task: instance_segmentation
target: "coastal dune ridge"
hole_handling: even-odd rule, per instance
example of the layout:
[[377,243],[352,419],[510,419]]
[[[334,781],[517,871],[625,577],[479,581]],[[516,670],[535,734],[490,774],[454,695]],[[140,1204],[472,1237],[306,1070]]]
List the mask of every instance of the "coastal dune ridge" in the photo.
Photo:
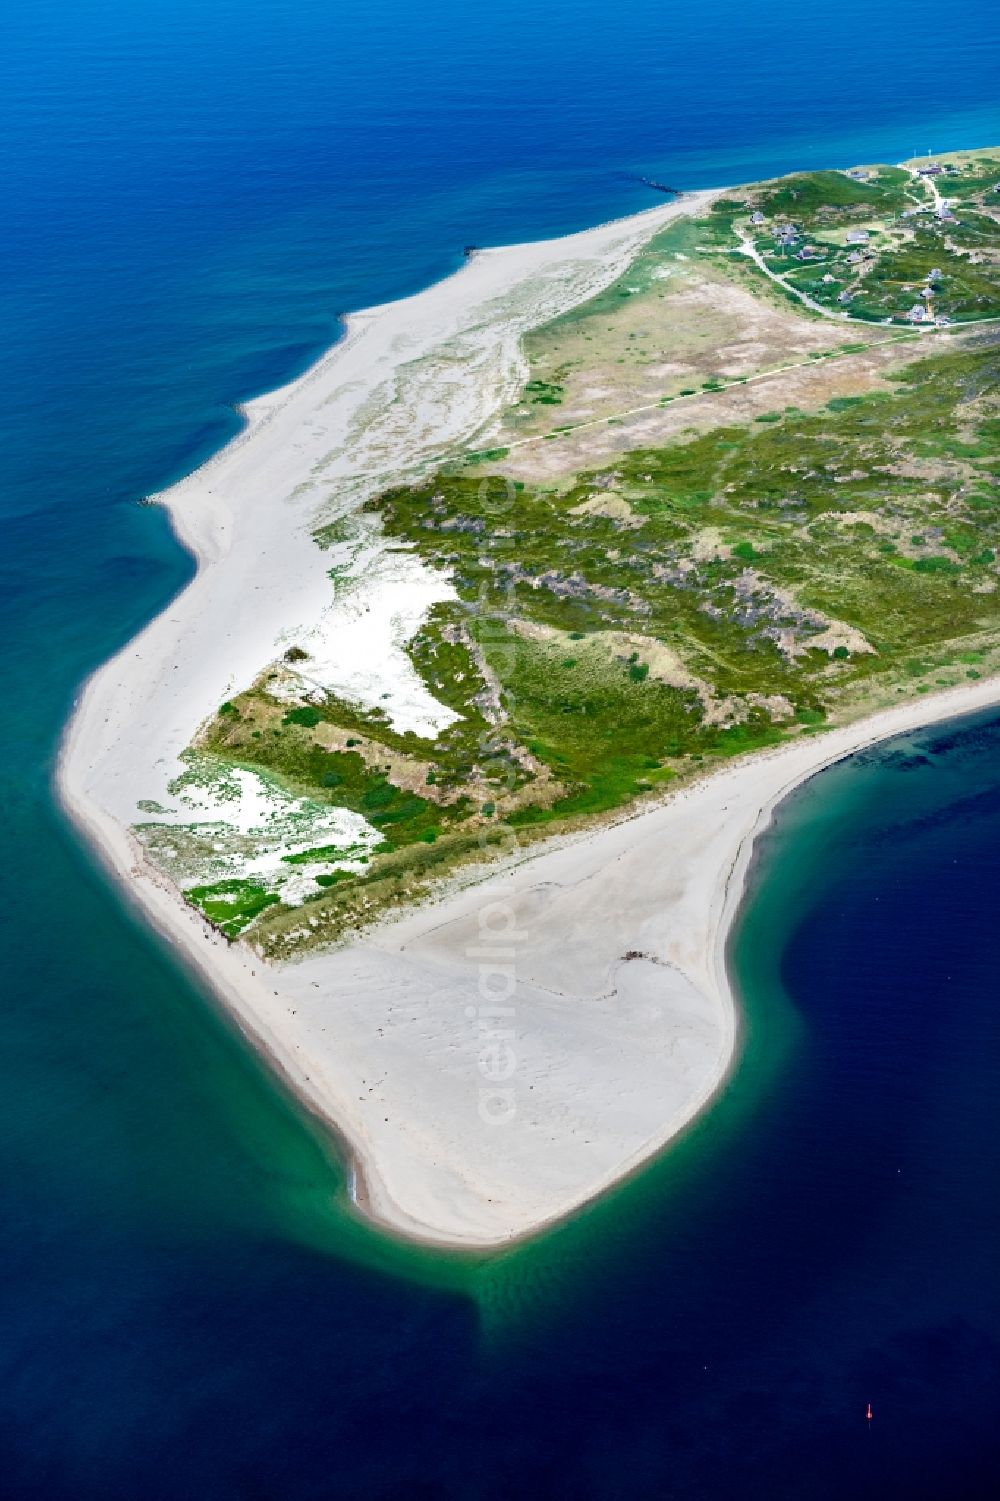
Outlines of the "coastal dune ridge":
[[[726,967],[726,946],[757,837],[789,790],[837,760],[894,734],[1000,703],[1000,678],[988,677],[747,757],[609,825],[533,845],[488,872],[467,873],[432,901],[388,919],[348,946],[277,964],[219,934],[148,859],[131,831],[138,805],[164,791],[182,770],[181,756],[219,704],[250,686],[297,638],[324,638],[335,656],[340,622],[329,560],[312,533],[393,485],[426,477],[448,454],[474,446],[525,380],[522,335],[612,284],[651,236],[674,217],[703,209],[716,194],[704,192],[562,239],[478,252],[453,276],[412,297],[350,315],[343,338],[301,378],[244,404],[246,429],[197,471],[158,497],[199,567],[187,589],[85,684],[61,746],[55,779],[66,811],[123,888],[312,1113],[333,1130],[351,1159],[352,1197],[365,1214],[395,1233],[451,1246],[492,1248],[559,1220],[636,1169],[694,1119],[722,1084],[738,1050],[737,1006]],[[403,592],[415,612],[443,596],[444,581],[416,561],[403,578],[373,551],[353,595],[372,616],[372,640],[399,634]],[[379,664],[361,664],[372,682]]]

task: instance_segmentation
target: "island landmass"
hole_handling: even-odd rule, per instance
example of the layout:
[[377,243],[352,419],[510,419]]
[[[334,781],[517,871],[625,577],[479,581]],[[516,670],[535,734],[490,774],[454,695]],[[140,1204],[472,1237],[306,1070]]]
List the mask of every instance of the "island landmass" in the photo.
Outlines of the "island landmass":
[[67,806],[135,900],[202,975],[307,1106],[337,1132],[353,1162],[356,1201],[386,1228],[441,1243],[488,1247],[539,1230],[634,1171],[703,1109],[735,1063],[740,1033],[724,952],[757,835],[789,788],[862,745],[1000,700],[1000,516],[997,505],[1000,354],[1000,150],[984,149],[894,165],[870,164],[695,194],[566,239],[471,254],[455,276],[415,297],[350,317],[344,339],[299,382],[248,404],[246,432],[161,500],[200,564],[194,583],[87,685],[64,744],[58,780]]

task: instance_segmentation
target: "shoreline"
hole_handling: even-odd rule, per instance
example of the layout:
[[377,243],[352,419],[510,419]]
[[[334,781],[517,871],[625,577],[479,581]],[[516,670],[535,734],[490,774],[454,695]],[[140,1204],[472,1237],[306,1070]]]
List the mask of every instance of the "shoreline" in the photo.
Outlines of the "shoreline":
[[[440,902],[431,902],[384,923],[369,939],[385,942],[402,926],[437,931],[447,924],[447,905],[471,898],[481,900],[485,886],[536,871],[538,862],[577,852],[595,841],[615,835],[652,832],[649,825],[683,809],[692,814],[691,802],[725,798],[724,811],[732,809],[734,786],[750,773],[785,771],[773,781],[764,802],[750,798],[750,819],[715,872],[718,904],[706,924],[708,970],[728,1021],[725,1049],[699,1097],[688,1099],[680,1119],[669,1121],[628,1160],[578,1198],[514,1232],[483,1238],[436,1233],[386,1198],[376,1162],[317,1095],[313,1080],[284,1039],[267,1024],[273,994],[256,973],[262,962],[226,942],[179,900],[164,880],[155,882],[158,899],[129,879],[107,845],[106,833],[63,788],[64,803],[93,856],[134,910],[247,1043],[335,1148],[342,1162],[352,1208],[375,1229],[396,1239],[448,1253],[493,1254],[555,1228],[635,1176],[700,1118],[725,1087],[738,1064],[742,1008],[729,961],[729,944],[740,910],[752,894],[749,879],[759,837],[768,830],[780,805],[798,788],[849,756],[900,736],[1000,706],[999,676],[897,705],[797,742],[752,755],[683,789],[660,804],[631,813],[614,824],[533,848],[514,869],[478,882]],[[314,964],[351,955],[357,946],[304,962]],[[185,932],[179,931],[178,917],[188,918]],[[210,946],[202,951],[198,937]]]
[[[449,278],[410,298],[350,315],[342,338],[306,372],[277,390],[243,404],[246,427],[194,473],[157,497],[199,568],[184,592],[83,685],[60,747],[54,780],[61,803],[115,882],[342,1150],[357,1211],[395,1234],[447,1249],[493,1250],[553,1225],[630,1175],[697,1117],[724,1084],[736,1057],[738,1005],[725,960],[728,937],[742,901],[755,840],[787,793],[831,763],[897,733],[1000,703],[1000,678],[964,685],[750,757],[604,827],[531,848],[519,863],[390,920],[349,947],[278,966],[221,937],[144,858],[127,824],[151,764],[164,781],[203,720],[281,652],[283,631],[316,627],[333,600],[323,554],[310,536],[334,492],[348,515],[370,494],[475,441],[518,379],[522,333],[612,282],[651,233],[714,196],[706,192],[562,239],[479,252]],[[482,1118],[482,1015],[482,912],[512,913],[517,1111],[503,1128]],[[423,394],[454,358],[463,360],[463,381],[436,403]],[[664,841],[681,857],[662,864]],[[552,933],[577,935],[556,950]]]

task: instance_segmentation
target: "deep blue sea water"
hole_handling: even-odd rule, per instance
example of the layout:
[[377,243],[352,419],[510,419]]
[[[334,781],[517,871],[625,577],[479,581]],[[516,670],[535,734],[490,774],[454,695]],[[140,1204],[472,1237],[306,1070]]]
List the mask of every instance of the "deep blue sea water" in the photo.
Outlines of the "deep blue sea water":
[[291,377],[335,337],[340,312],[413,290],[459,265],[462,247],[561,232],[656,202],[637,175],[689,186],[999,141],[1000,13],[984,0],[848,0],[829,8],[741,2],[473,6],[449,0],[339,7],[326,0],[34,0],[0,16],[0,571],[4,729],[0,914],[5,938],[0,1036],[0,1496],[51,1501],[561,1497],[989,1497],[997,1492],[1000,1315],[997,1291],[1000,1045],[994,944],[1000,839],[1000,721],[931,734],[832,771],[789,803],[761,855],[760,879],[734,948],[749,1016],[744,1061],[719,1106],[663,1161],[568,1229],[485,1265],[398,1250],[361,1231],[343,1214],[340,1166],[158,945],[122,909],[52,807],[50,776],[56,741],[80,680],[181,588],[191,569],[158,513],[134,499],[188,470],[236,429],[233,403]]

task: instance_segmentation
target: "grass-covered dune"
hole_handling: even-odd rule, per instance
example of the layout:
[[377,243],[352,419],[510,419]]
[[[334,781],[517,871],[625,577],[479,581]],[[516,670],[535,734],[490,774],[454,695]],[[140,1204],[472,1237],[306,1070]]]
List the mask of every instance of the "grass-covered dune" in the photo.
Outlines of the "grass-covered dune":
[[[435,734],[394,729],[391,713],[315,689],[300,650],[224,706],[190,753],[199,775],[253,773],[301,808],[350,814],[353,846],[302,837],[281,864],[309,876],[294,888],[249,873],[189,883],[187,896],[231,936],[243,932],[276,957],[337,938],[429,889],[447,873],[532,837],[613,813],[735,755],[805,734],[903,697],[977,677],[1000,664],[1000,404],[1000,152],[942,159],[931,178],[901,167],[807,174],[726,194],[705,218],[682,222],[655,239],[616,285],[528,339],[528,374],[521,394],[475,455],[455,456],[436,475],[372,501],[362,523],[448,580],[453,597],[434,606],[405,648],[414,670],[452,719]],[[909,328],[873,342],[872,323],[903,319],[917,297],[929,311],[927,332]],[[160,824],[138,832],[156,853],[178,839]]]

